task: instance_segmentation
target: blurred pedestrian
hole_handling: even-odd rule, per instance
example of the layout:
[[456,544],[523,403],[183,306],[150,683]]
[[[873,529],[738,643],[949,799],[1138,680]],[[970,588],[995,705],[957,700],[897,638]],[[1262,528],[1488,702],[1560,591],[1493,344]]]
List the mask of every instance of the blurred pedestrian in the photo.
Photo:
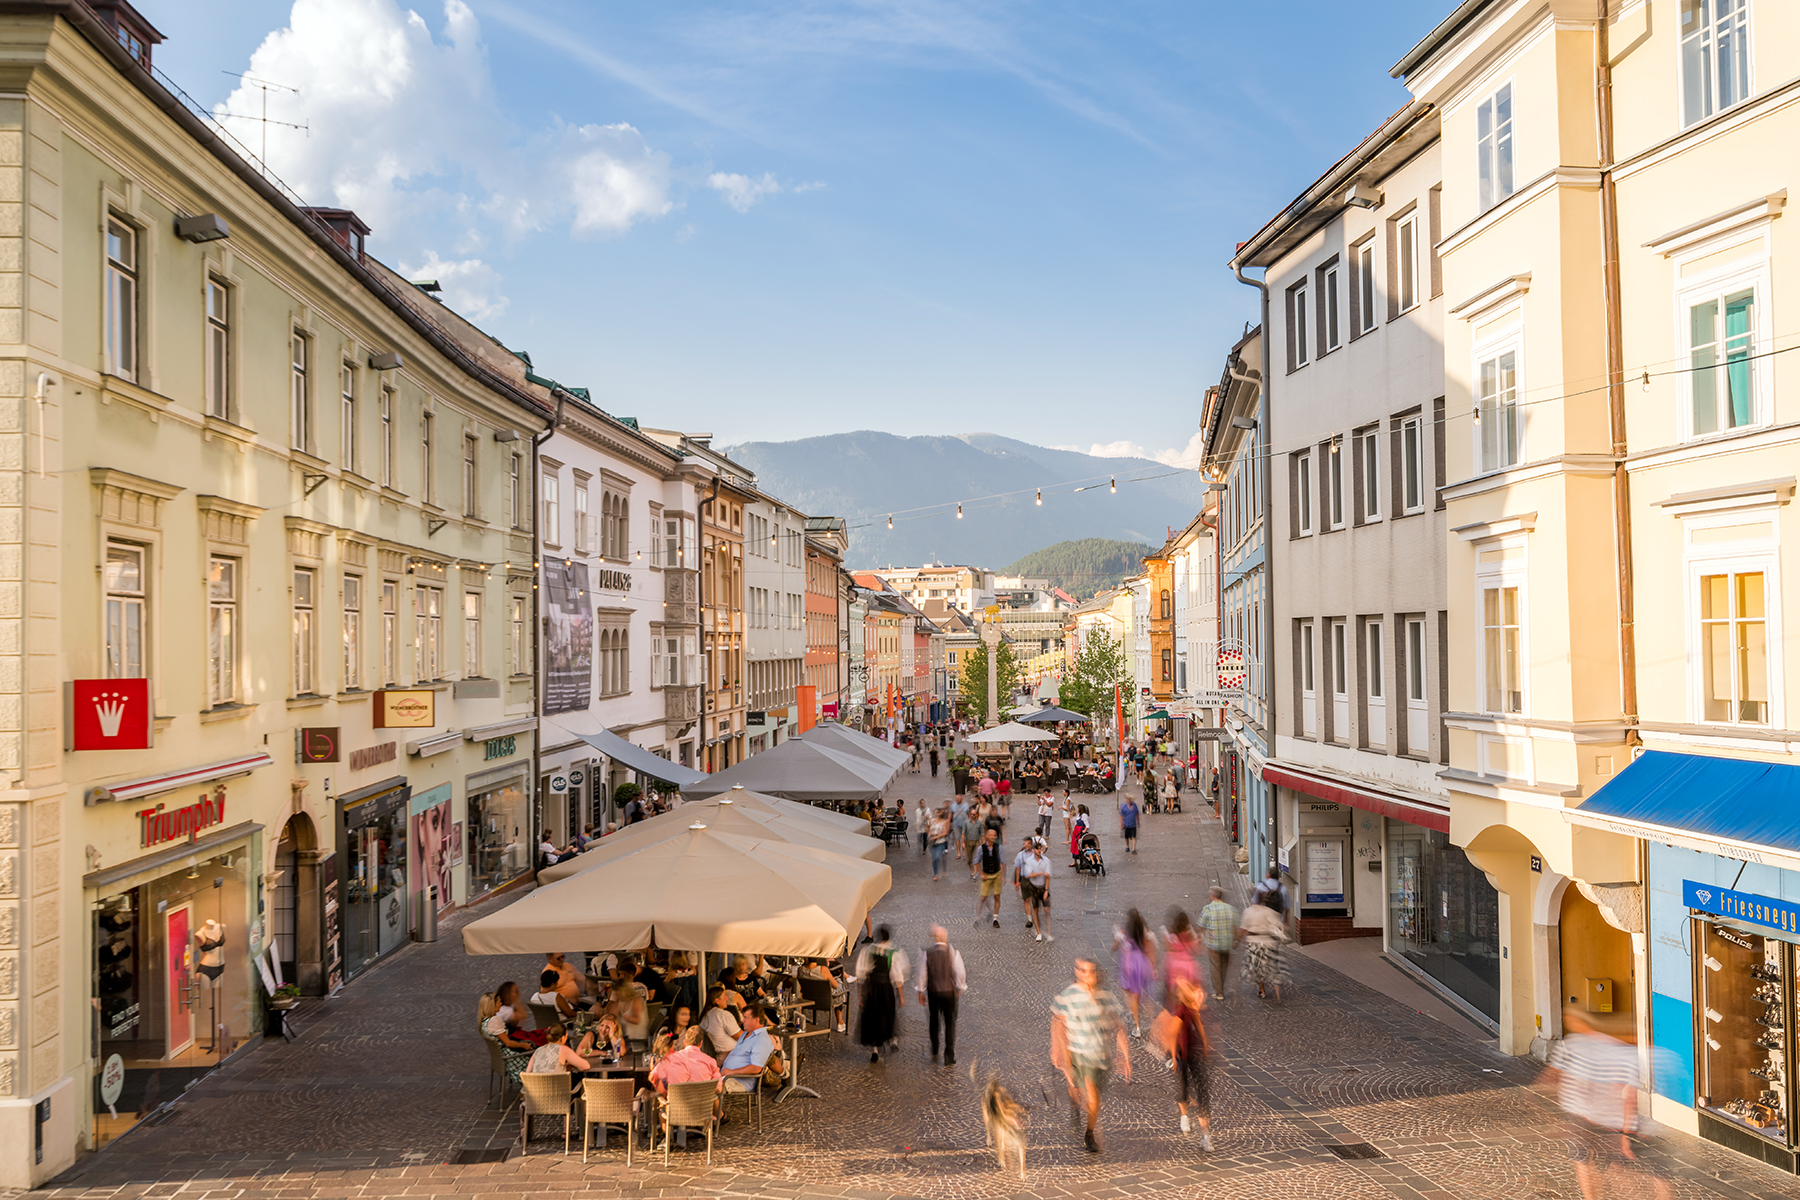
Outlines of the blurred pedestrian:
[[1140,809],[1128,792],[1119,807],[1120,825],[1126,853],[1135,854],[1139,823]]
[[1038,799],[1036,811],[1037,815],[1036,836],[1047,838],[1055,813],[1055,803],[1050,788],[1046,786]]
[[1287,967],[1283,946],[1290,940],[1278,906],[1278,896],[1273,893],[1263,893],[1260,900],[1247,908],[1241,918],[1239,936],[1246,946],[1243,975],[1257,984],[1259,998],[1264,998],[1268,988],[1273,988],[1276,1002],[1281,1003],[1281,984],[1286,981]]
[[928,851],[928,825],[929,815],[924,799],[920,798],[916,803],[914,814],[914,822],[922,855]]
[[1055,939],[1050,932],[1050,888],[1051,866],[1043,839],[1035,837],[1030,844],[1029,852],[1019,869],[1021,895],[1028,913],[1028,924],[1036,930],[1035,940],[1054,943]]
[[1115,1051],[1121,1077],[1129,1083],[1131,1076],[1130,1049],[1117,999],[1103,989],[1099,966],[1089,959],[1075,960],[1075,982],[1058,994],[1052,1004],[1051,1062],[1064,1073],[1073,1112],[1078,1117],[1085,1112],[1086,1122],[1085,1146],[1091,1152],[1099,1153],[1101,1147],[1097,1128],[1102,1094],[1114,1063]]
[[974,922],[978,927],[991,896],[992,902],[992,928],[999,928],[998,912],[1003,871],[1002,853],[997,833],[990,828],[984,833],[983,840],[977,845],[974,856],[974,864],[980,884]]
[[1134,1038],[1142,1036],[1140,1005],[1143,996],[1150,991],[1157,977],[1155,954],[1145,922],[1138,909],[1132,908],[1127,911],[1123,927],[1115,929],[1114,950],[1119,962],[1119,980],[1132,1016]]
[[907,975],[907,956],[893,946],[889,927],[885,924],[875,930],[875,941],[861,949],[855,964],[855,978],[861,986],[862,1000],[858,1034],[859,1043],[871,1051],[870,1063],[876,1063],[884,1050],[890,1052],[898,1048],[898,1009],[904,1005],[904,985]]
[[1202,1151],[1214,1150],[1210,1134],[1210,1043],[1203,1020],[1204,994],[1192,981],[1182,980],[1177,986],[1175,1008],[1158,1014],[1152,1034],[1178,1077],[1177,1099],[1181,1132],[1190,1133],[1196,1120],[1200,1126]]
[[943,1027],[944,1065],[954,1065],[957,1013],[959,997],[966,988],[966,973],[962,956],[949,943],[947,929],[934,924],[931,931],[934,939],[922,954],[917,986],[918,1000],[927,1007],[931,1051],[934,1062],[939,1054],[940,1021]]
[[948,807],[941,807],[931,817],[928,831],[931,859],[933,881],[937,882],[943,869],[944,861],[951,835],[951,822]]
[[1223,888],[1214,885],[1210,890],[1210,902],[1202,909],[1198,920],[1203,947],[1207,951],[1214,980],[1214,999],[1223,1000],[1231,952],[1237,942],[1238,926],[1238,915],[1235,909],[1224,900]]
[[[1564,1037],[1551,1045],[1547,1065],[1558,1074],[1558,1097],[1570,1138],[1569,1153],[1584,1200],[1598,1200],[1603,1176],[1627,1174],[1637,1159],[1631,1134],[1637,1129],[1637,1097],[1640,1081],[1636,1047],[1596,1030],[1585,1012],[1570,1005],[1563,1010]],[[1665,1198],[1671,1194],[1668,1182],[1654,1175],[1649,1178],[1655,1195]],[[1618,1194],[1642,1194],[1641,1185],[1620,1184],[1613,1189]]]
[[935,779],[938,775],[940,760],[940,752],[939,745],[933,745],[929,752],[930,774]]

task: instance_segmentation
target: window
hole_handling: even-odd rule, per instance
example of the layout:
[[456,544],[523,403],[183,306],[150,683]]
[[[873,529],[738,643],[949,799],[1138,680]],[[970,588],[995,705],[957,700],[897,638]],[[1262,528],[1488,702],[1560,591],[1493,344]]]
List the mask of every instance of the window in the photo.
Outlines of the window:
[[559,532],[559,477],[553,472],[546,472],[542,478],[542,523],[541,538],[546,544],[560,545]]
[[235,559],[214,557],[209,560],[208,587],[208,701],[212,707],[237,701],[236,674],[236,643],[239,563]]
[[1415,306],[1419,300],[1417,243],[1418,223],[1416,213],[1400,220],[1397,224],[1395,233],[1396,241],[1397,298],[1399,311],[1403,312]]
[[437,494],[435,468],[435,414],[429,411],[422,413],[421,432],[422,470],[422,498],[425,503],[434,505],[437,501]]
[[105,579],[105,678],[139,678],[145,675],[144,648],[147,598],[145,548],[134,544],[108,541],[106,548]]
[[1520,457],[1520,422],[1516,361],[1516,351],[1509,349],[1482,360],[1477,368],[1477,399],[1476,420],[1480,436],[1482,470],[1487,471],[1500,470],[1517,464]]
[[1295,504],[1297,519],[1297,531],[1303,535],[1309,534],[1313,531],[1312,456],[1309,452],[1296,457],[1296,473]]
[[1514,190],[1514,153],[1511,86],[1509,82],[1479,104],[1477,111],[1478,201],[1480,210],[1485,211],[1512,194]]
[[1385,701],[1384,680],[1383,627],[1379,620],[1371,620],[1366,624],[1367,660],[1367,695],[1372,701]]
[[355,391],[355,374],[353,365],[346,363],[341,366],[340,390],[341,398],[340,428],[341,452],[340,465],[344,471],[355,471],[357,466],[357,409]]
[[1341,529],[1344,524],[1344,484],[1342,455],[1340,451],[1341,439],[1334,439],[1330,444],[1327,460],[1328,507],[1327,524],[1328,529]]
[[1681,0],[1679,24],[1684,124],[1692,124],[1745,99],[1749,94],[1748,18],[1749,0]]
[[433,681],[443,677],[443,589],[424,586],[415,586],[415,682]]
[[462,483],[464,512],[467,517],[478,517],[480,512],[479,497],[479,484],[477,456],[478,445],[476,435],[466,433],[463,438]]
[[398,584],[393,581],[383,581],[381,588],[382,630],[382,682],[384,686],[395,686],[398,682],[398,666],[399,638],[397,602]]
[[1308,289],[1306,283],[1294,286],[1291,292],[1291,322],[1292,362],[1295,367],[1305,366],[1309,361],[1308,314]]
[[1386,751],[1388,744],[1387,704],[1385,686],[1384,626],[1379,618],[1371,618],[1364,623],[1364,699],[1362,737],[1361,743],[1364,747]]
[[1404,691],[1405,717],[1399,728],[1405,739],[1398,749],[1400,753],[1420,758],[1428,758],[1430,751],[1429,711],[1427,691],[1425,623],[1423,618],[1405,618],[1403,625],[1403,639],[1400,649],[1404,662],[1397,664],[1398,678]]
[[[579,553],[589,552],[589,490],[586,484],[578,480],[574,492],[574,524],[575,550]],[[603,494],[603,507],[611,498]],[[603,524],[603,544],[606,530]]]
[[230,418],[230,292],[225,284],[209,278],[206,285],[206,388],[207,414],[222,419]]
[[463,609],[463,678],[468,679],[481,678],[481,619],[482,593],[468,590],[465,594]]
[[1359,332],[1368,333],[1376,328],[1375,251],[1372,239],[1357,248],[1357,283],[1359,290],[1358,318]]
[[297,569],[293,571],[292,614],[293,687],[295,695],[307,695],[316,693],[314,668],[315,624],[315,573],[309,569]]
[[524,506],[522,482],[522,455],[513,452],[510,456],[509,488],[510,524],[513,529],[522,529]]
[[1169,590],[1165,589],[1160,592],[1160,615],[1162,619],[1171,619],[1173,615],[1171,594]]
[[1754,287],[1688,302],[1688,321],[1693,430],[1696,436],[1749,425],[1754,419],[1752,355],[1755,349],[1754,335],[1757,318]]
[[360,690],[362,678],[361,653],[362,579],[355,575],[344,575],[343,580],[342,599],[343,691]]
[[105,368],[109,373],[134,381],[137,375],[138,307],[137,230],[118,220],[109,218],[106,228],[106,246],[104,312]]
[[1300,625],[1299,659],[1301,699],[1301,719],[1298,735],[1308,737],[1316,737],[1318,733],[1317,689],[1315,651],[1315,624],[1308,620]]
[[1348,697],[1348,664],[1346,623],[1340,620],[1331,624],[1332,643],[1331,652],[1332,690],[1334,695],[1340,697]]
[[1496,586],[1483,589],[1484,646],[1483,651],[1485,712],[1501,714],[1522,714],[1522,673],[1518,586]]
[[1168,683],[1173,681],[1173,650],[1165,648],[1161,652],[1161,680]]
[[509,635],[511,667],[513,675],[524,675],[529,673],[529,650],[526,633],[527,627],[527,599],[521,596],[511,596],[509,600]]
[[291,369],[290,386],[291,446],[304,452],[309,448],[310,414],[308,387],[309,347],[308,339],[297,331],[291,335]]
[[380,398],[380,482],[383,487],[392,487],[394,480],[394,441],[393,430],[394,394],[392,390],[383,388]]
[[1404,512],[1422,511],[1424,505],[1424,450],[1422,417],[1411,417],[1403,421],[1401,428],[1401,502]]
[[1704,574],[1699,579],[1699,642],[1702,720],[1709,722],[1767,725],[1770,719],[1768,658],[1764,574],[1759,572]]
[[1405,624],[1406,634],[1405,650],[1406,660],[1405,673],[1408,703],[1426,703],[1425,627],[1423,619],[1408,619]]
[[1380,519],[1380,456],[1379,427],[1367,430],[1357,441],[1362,479],[1362,520],[1366,522]]
[[1340,319],[1339,274],[1338,267],[1335,262],[1324,270],[1322,282],[1322,298],[1324,322],[1324,349],[1328,352],[1340,346]]

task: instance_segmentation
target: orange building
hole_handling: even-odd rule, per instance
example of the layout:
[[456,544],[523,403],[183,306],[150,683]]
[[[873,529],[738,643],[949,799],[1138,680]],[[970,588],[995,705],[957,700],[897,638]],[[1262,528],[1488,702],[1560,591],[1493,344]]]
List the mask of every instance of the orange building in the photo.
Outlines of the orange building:
[[845,582],[841,564],[848,542],[845,520],[834,517],[814,517],[806,521],[805,665],[803,683],[813,689],[814,712],[802,715],[802,727],[823,717],[842,718],[847,680],[840,661],[847,652],[845,631],[841,628]]
[[1176,683],[1173,577],[1172,563],[1165,546],[1163,551],[1142,560],[1149,578],[1149,631],[1151,655],[1149,687],[1157,703],[1165,703],[1174,698]]

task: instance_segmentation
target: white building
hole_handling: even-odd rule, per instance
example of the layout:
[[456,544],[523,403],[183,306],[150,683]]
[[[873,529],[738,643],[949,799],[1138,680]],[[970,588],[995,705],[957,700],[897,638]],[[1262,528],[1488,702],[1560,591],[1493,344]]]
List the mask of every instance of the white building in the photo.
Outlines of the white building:
[[801,724],[795,689],[805,681],[806,641],[806,516],[775,499],[751,489],[752,499],[745,509],[744,561],[747,711],[746,715],[747,751],[752,754],[769,749],[797,733]]
[[992,572],[981,568],[954,564],[927,564],[918,568],[885,568],[874,572],[916,607],[926,611],[926,601],[940,600],[967,613],[975,613],[994,602],[995,578]]

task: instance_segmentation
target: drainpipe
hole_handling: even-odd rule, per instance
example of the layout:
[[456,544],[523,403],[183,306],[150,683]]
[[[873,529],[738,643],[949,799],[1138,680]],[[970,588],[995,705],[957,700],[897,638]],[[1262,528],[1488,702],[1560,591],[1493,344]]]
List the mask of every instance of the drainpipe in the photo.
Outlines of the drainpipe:
[[[710,657],[705,654],[705,611],[704,572],[702,563],[696,563],[697,614],[701,620],[698,637],[702,663],[710,662]],[[708,553],[705,548],[703,528],[703,513],[715,505],[720,491],[722,478],[716,473],[713,479],[713,490],[705,505],[696,514],[696,526],[698,557],[703,558]],[[709,679],[702,684],[702,690],[700,750],[704,755],[707,750],[705,743],[706,737],[708,708],[708,693],[713,690],[716,681]],[[715,629],[715,647],[717,642],[717,633]]]
[[[1270,530],[1272,507],[1272,472],[1268,461],[1270,404],[1270,294],[1267,282],[1245,276],[1241,265],[1233,260],[1233,273],[1239,282],[1257,289],[1260,293],[1263,370],[1259,379],[1233,372],[1233,378],[1258,385],[1257,429],[1252,441],[1253,465],[1260,460],[1262,502],[1261,513],[1265,583],[1264,652],[1273,647],[1275,634],[1273,627],[1274,596]],[[1277,723],[1272,671],[1266,663],[1261,665],[1266,719],[1265,734],[1272,754]],[[1272,795],[1267,798],[1267,813],[1270,862],[1263,869],[1274,864],[1279,847],[1277,817],[1278,808]]]
[[[541,613],[543,572],[540,451],[542,446],[559,426],[566,397],[559,387],[554,392],[556,399],[555,412],[548,425],[531,438],[532,516],[534,562],[533,566],[532,617],[534,666],[537,679],[537,714],[544,714],[547,698],[546,673],[540,668],[544,633]],[[542,777],[541,722],[539,731],[533,738],[531,786],[534,794]],[[540,828],[534,832],[540,837],[544,831]]]
[[1614,532],[1619,611],[1619,658],[1621,710],[1626,727],[1625,740],[1627,747],[1641,746],[1636,679],[1634,579],[1633,575],[1630,494],[1626,455],[1628,449],[1622,339],[1622,304],[1620,276],[1609,33],[1610,0],[1600,0],[1596,40],[1598,59],[1596,103],[1603,249],[1603,282],[1606,317],[1606,353],[1608,380],[1608,411],[1613,473]]

